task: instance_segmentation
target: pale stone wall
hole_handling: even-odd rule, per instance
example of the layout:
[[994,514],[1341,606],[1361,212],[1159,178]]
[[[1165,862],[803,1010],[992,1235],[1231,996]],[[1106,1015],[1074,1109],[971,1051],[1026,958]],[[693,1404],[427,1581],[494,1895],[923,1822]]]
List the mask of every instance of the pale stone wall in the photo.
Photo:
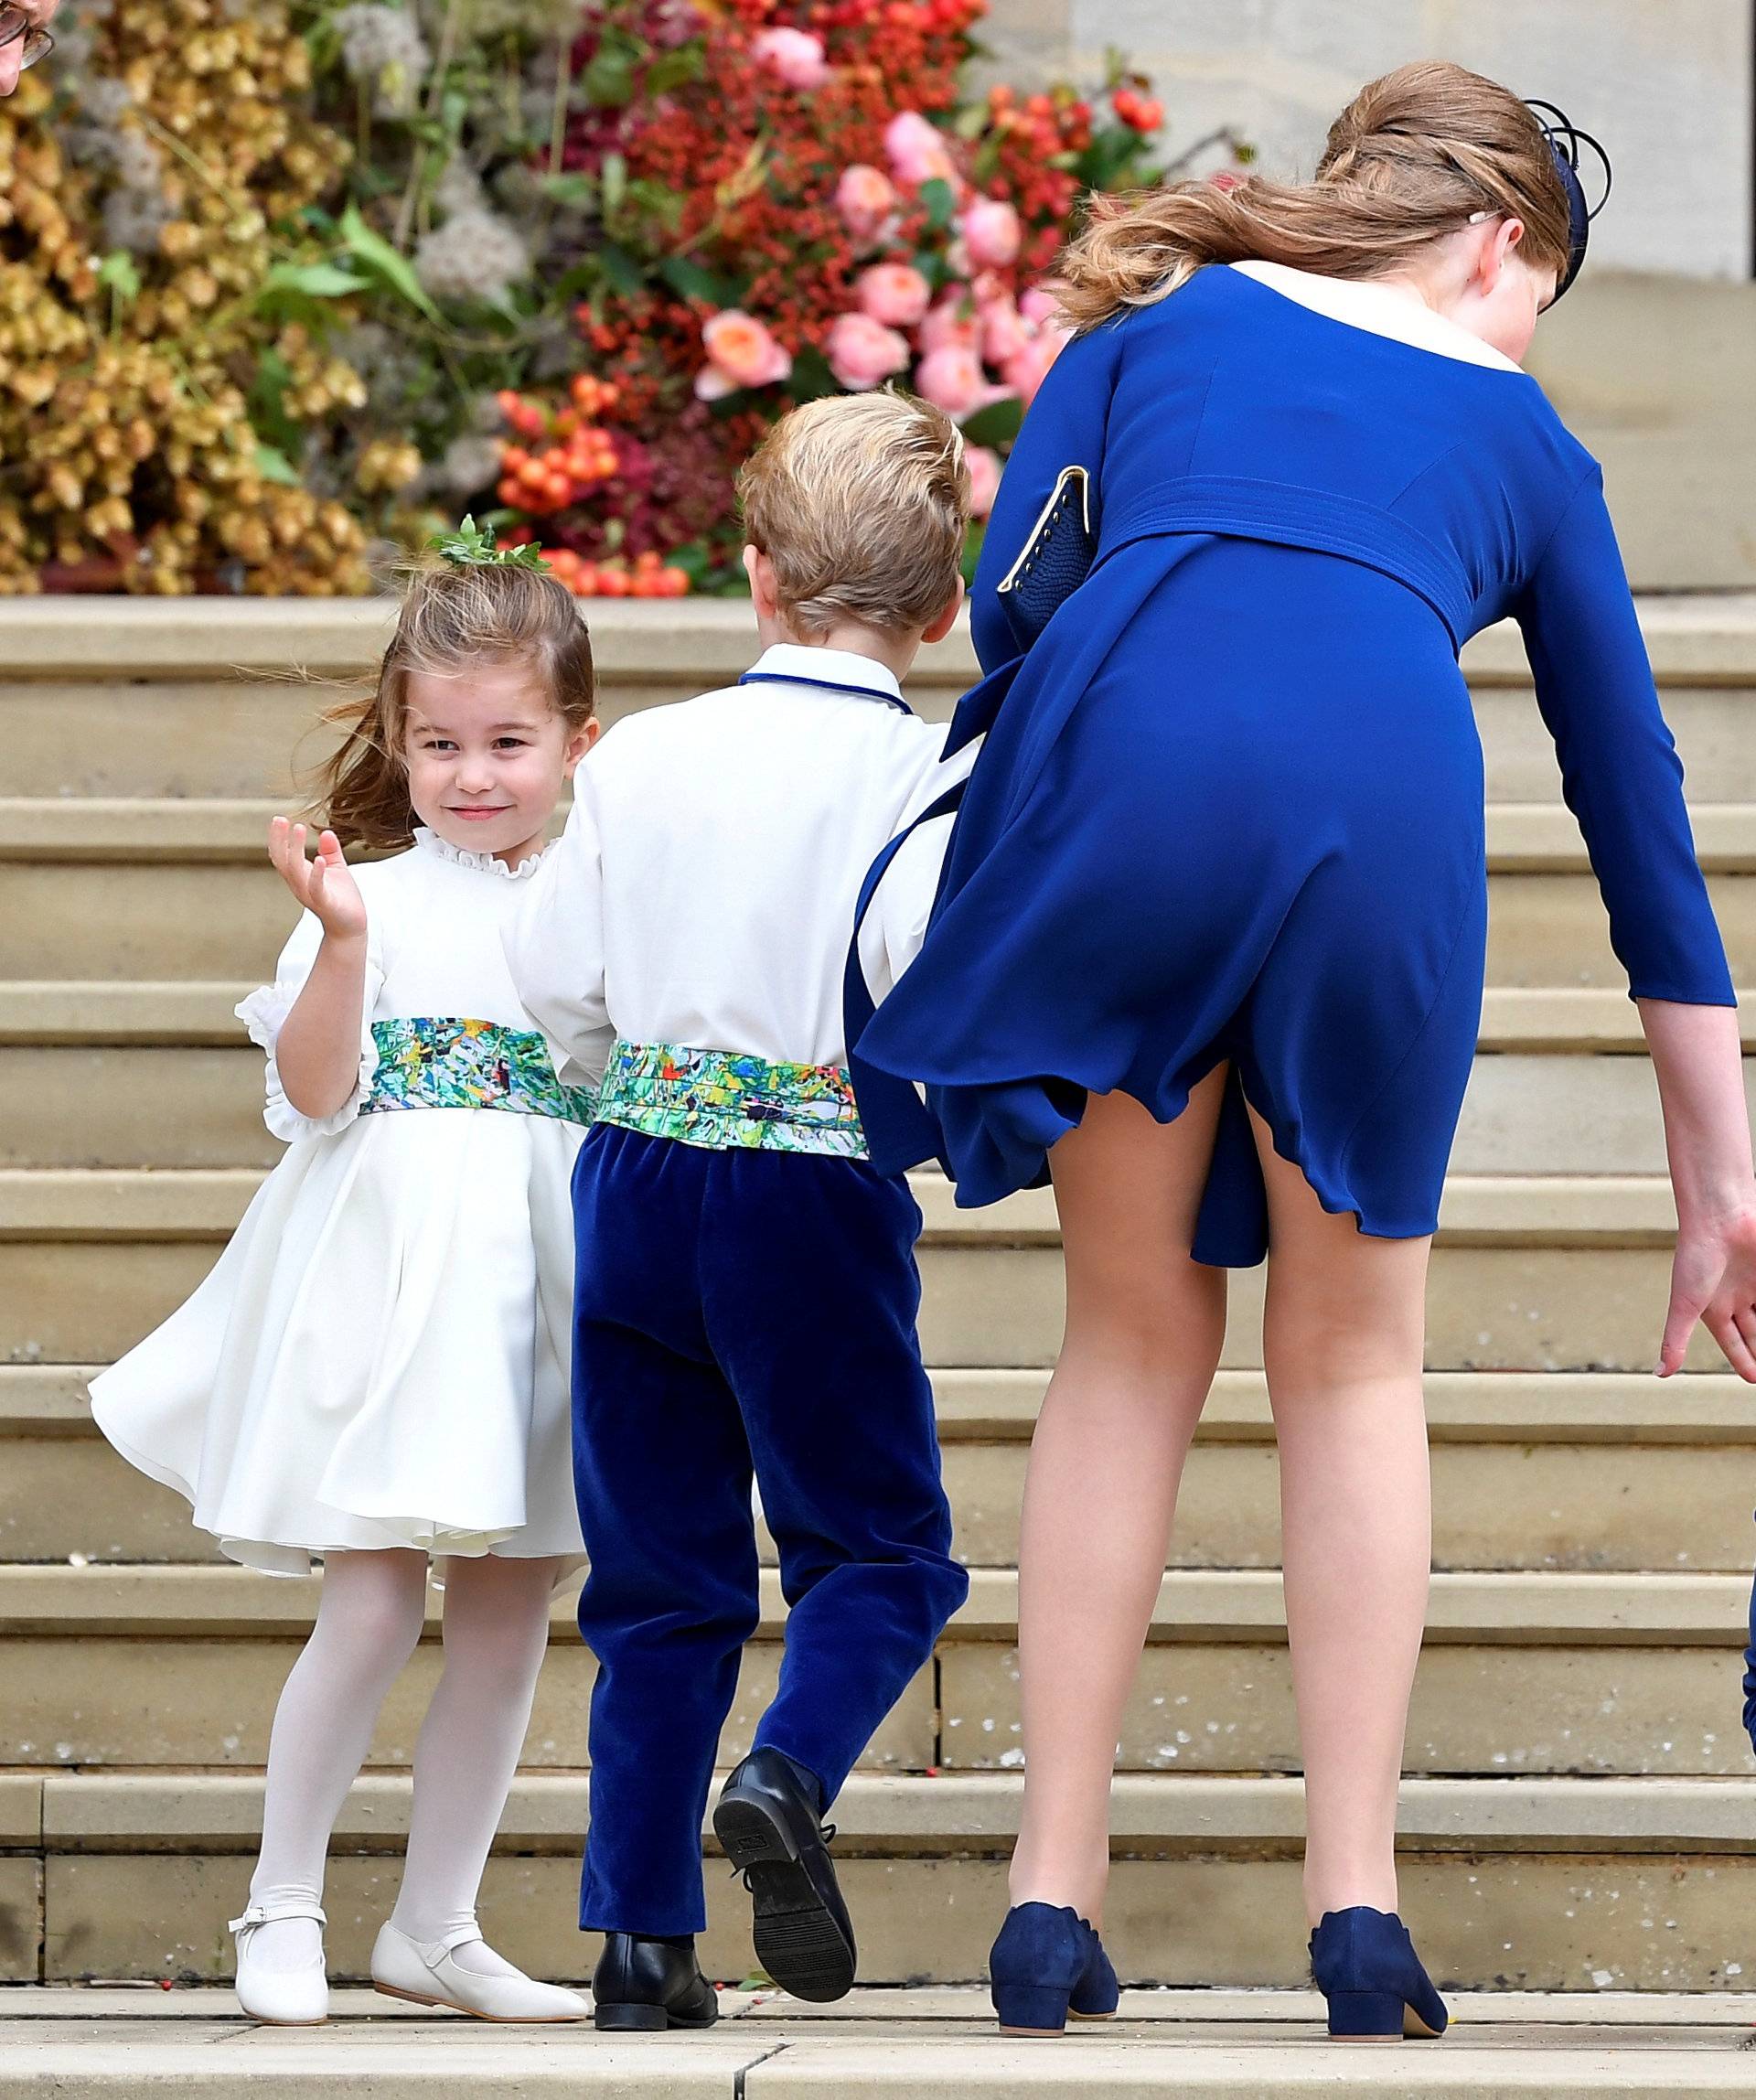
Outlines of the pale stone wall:
[[1085,82],[1100,77],[1106,48],[1121,47],[1154,75],[1165,94],[1172,144],[1234,122],[1258,145],[1269,169],[1309,172],[1329,121],[1363,80],[1417,56],[1448,56],[1560,104],[1606,140],[1616,160],[1617,194],[1594,246],[1594,259],[1619,268],[1747,279],[1752,273],[1752,8],[1748,0],[995,0],[983,36],[1013,77],[1069,71]]

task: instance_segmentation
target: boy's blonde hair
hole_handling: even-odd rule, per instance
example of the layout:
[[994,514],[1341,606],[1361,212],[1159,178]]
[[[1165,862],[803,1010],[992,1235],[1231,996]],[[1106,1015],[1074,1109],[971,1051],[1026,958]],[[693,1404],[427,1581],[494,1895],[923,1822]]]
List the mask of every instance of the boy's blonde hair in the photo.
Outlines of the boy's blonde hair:
[[820,399],[795,409],[772,428],[738,475],[738,488],[746,538],[774,566],[778,610],[801,638],[817,638],[845,619],[899,633],[926,628],[957,593],[969,511],[970,484],[960,431],[940,410],[900,391],[886,391]]

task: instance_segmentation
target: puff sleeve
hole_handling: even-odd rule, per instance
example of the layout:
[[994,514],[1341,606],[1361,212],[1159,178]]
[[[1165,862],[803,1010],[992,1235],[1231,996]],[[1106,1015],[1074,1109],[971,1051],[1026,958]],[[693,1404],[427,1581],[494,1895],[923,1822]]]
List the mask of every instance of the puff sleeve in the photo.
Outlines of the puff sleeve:
[[562,836],[532,879],[503,940],[508,962],[519,998],[538,1026],[562,1053],[561,1077],[565,1084],[594,1087],[600,1083],[616,1037],[607,1011],[600,837],[588,766],[581,766],[575,778],[573,808]]
[[359,1075],[353,1093],[332,1115],[320,1119],[304,1116],[286,1099],[274,1053],[280,1033],[312,970],[324,937],[320,921],[305,912],[294,928],[280,956],[273,982],[252,992],[233,1010],[267,1057],[264,1120],[271,1133],[287,1143],[337,1133],[355,1120],[379,1063],[370,1026],[383,978],[382,959],[376,919],[369,916]]

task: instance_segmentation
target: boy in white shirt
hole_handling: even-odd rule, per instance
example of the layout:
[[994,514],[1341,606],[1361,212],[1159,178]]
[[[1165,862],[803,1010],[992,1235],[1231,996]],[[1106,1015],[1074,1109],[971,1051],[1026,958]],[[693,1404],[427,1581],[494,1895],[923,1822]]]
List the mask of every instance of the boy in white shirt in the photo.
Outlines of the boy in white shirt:
[[[821,1817],[877,1726],[923,1666],[969,1584],[952,1558],[930,1390],[916,1340],[918,1211],[904,1180],[873,1172],[846,1067],[841,988],[858,893],[873,857],[944,789],[943,730],[915,719],[899,687],[921,644],[942,638],[957,615],[969,487],[959,433],[937,409],[888,391],[808,403],[774,429],[740,477],[752,593],[764,654],[736,686],[618,723],[580,773],[568,831],[536,880],[514,944],[513,974],[530,1013],[570,1055],[569,1080],[604,1078],[597,1117],[576,1167],[575,1477],[591,1568],[579,1623],[601,1666],[591,1712],[592,1800],[580,1924],[608,1935],[594,1984],[599,2028],[706,2027],[714,2014],[692,1943],[705,1920],[699,1839],[716,1748],[759,1612],[752,1473],[776,1546],[790,1613],[777,1694],[714,1807],[714,1830],[753,1893],[755,1952],[773,1980],[808,1999],[841,1998],[855,1977],[854,1937],[836,1882]],[[897,975],[925,931],[942,843],[919,831],[884,882],[860,948],[869,978]]]

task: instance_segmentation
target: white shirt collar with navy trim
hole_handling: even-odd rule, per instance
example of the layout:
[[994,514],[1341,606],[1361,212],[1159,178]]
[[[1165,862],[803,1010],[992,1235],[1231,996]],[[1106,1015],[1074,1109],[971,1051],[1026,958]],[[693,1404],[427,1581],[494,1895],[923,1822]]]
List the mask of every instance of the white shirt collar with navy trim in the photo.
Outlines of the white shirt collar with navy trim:
[[866,656],[855,652],[794,643],[777,643],[769,647],[739,683],[749,684],[767,681],[819,685],[834,691],[864,692],[906,710],[899,681],[887,667]]

